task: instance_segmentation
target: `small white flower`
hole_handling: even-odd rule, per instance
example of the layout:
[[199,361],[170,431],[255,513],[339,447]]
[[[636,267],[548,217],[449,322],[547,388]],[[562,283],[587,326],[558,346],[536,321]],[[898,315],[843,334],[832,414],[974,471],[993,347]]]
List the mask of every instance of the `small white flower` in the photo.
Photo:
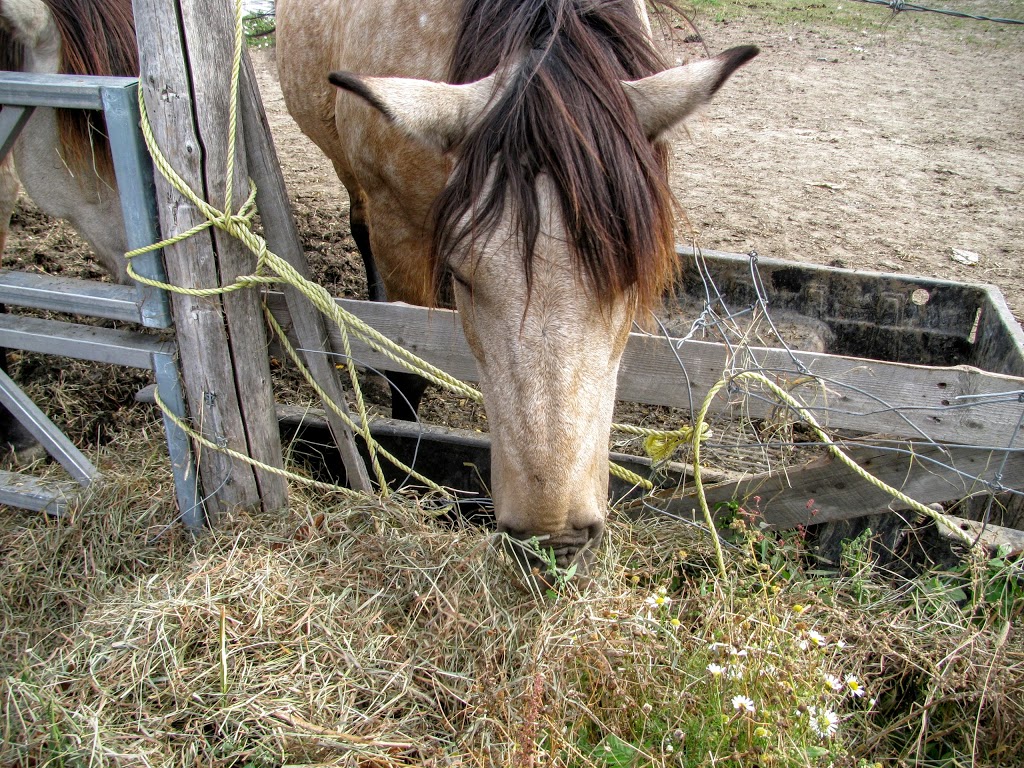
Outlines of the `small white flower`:
[[646,604],[652,608],[657,608],[668,607],[671,603],[671,598],[664,594],[656,593],[646,598]]
[[729,664],[727,667],[727,675],[730,680],[739,680],[743,679],[745,672],[745,666],[741,664]]
[[808,630],[807,634],[808,640],[814,647],[825,647],[827,643],[823,635],[814,630]]
[[718,677],[722,675],[725,671],[725,667],[716,663],[709,663],[706,668],[709,673],[714,677]]
[[810,727],[820,738],[831,738],[837,732],[839,720],[838,715],[834,712],[826,708],[817,709],[816,707],[812,706],[807,709],[810,717]]
[[844,684],[837,676],[826,673],[824,679],[827,686],[832,692],[840,692],[844,690]]
[[729,646],[728,651],[729,655],[735,657],[745,657],[748,655],[748,651],[745,649],[741,649],[734,646]]
[[848,689],[853,696],[859,698],[865,696],[865,689],[857,677],[851,674],[846,677],[845,682]]
[[753,700],[748,697],[741,695],[737,695],[732,698],[731,702],[734,709],[739,712],[751,714],[755,713],[755,708]]

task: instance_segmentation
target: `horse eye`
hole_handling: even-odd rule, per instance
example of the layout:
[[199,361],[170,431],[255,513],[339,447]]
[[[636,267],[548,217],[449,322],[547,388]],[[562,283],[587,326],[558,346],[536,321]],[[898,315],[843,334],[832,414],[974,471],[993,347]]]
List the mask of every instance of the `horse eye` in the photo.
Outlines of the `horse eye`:
[[454,282],[458,284],[467,290],[472,290],[472,284],[462,276],[458,273],[450,269],[448,271],[452,278]]

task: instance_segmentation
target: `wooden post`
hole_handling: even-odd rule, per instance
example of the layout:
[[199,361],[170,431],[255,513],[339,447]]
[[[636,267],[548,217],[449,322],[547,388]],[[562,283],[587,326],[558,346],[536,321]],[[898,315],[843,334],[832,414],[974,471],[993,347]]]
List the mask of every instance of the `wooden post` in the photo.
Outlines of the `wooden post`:
[[[284,179],[249,57],[244,56],[240,85],[241,116],[246,136],[247,159],[251,175],[258,188],[257,201],[268,246],[302,276],[308,278],[309,270],[290,208]],[[343,389],[338,379],[332,347],[324,317],[298,289],[285,286],[284,291],[295,334],[299,341],[306,364],[315,379],[335,405],[349,416]],[[349,485],[354,489],[372,494],[373,489],[365,464],[359,453],[353,432],[325,402],[325,413],[345,468]]]
[[[153,134],[172,167],[198,195],[220,210],[224,207],[234,16],[229,0],[134,0],[142,84]],[[172,300],[182,373],[193,425],[211,440],[274,467],[282,467],[281,441],[275,416],[264,324],[256,288],[213,297],[199,298],[175,293]],[[208,518],[213,521],[234,507],[277,509],[287,504],[287,488],[284,479],[213,450],[201,449],[198,456]],[[210,288],[226,284],[255,269],[255,259],[240,243],[220,231],[207,230],[165,250],[164,257],[170,283],[189,288]],[[183,232],[204,221],[199,210],[158,174],[156,181],[161,228],[164,238]],[[232,211],[237,211],[249,192],[240,128],[236,148]]]

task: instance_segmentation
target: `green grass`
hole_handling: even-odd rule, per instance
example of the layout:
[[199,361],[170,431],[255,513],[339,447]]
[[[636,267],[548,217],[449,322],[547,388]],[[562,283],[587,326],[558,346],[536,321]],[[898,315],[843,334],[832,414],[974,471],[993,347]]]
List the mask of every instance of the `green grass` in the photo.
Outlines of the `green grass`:
[[276,19],[272,16],[260,15],[247,15],[243,20],[243,27],[249,47],[266,47],[274,45],[275,39]]

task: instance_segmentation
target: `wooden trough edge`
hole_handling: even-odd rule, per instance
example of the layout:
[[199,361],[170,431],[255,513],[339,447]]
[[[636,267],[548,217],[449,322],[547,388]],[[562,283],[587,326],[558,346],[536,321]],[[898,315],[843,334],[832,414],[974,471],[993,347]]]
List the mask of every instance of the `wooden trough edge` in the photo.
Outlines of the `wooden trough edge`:
[[[743,368],[756,368],[803,402],[822,424],[830,429],[889,435],[900,438],[970,445],[1024,448],[1024,430],[1012,433],[1020,415],[1020,393],[1024,391],[1024,378],[995,374],[969,366],[933,367],[817,353],[755,347],[744,350]],[[695,410],[706,393],[730,366],[730,350],[722,343],[685,341],[632,332],[620,365],[618,399],[627,401]],[[478,381],[477,365],[466,343],[457,311],[422,308],[404,304],[335,299],[339,305],[397,343],[461,380]],[[355,341],[353,349],[356,365],[384,370],[395,367],[393,361]],[[292,325],[282,294],[269,292],[266,299],[272,312],[286,330]],[[747,398],[745,414],[753,418],[769,416],[776,404],[760,398]],[[719,413],[730,406],[726,398],[718,398],[711,409]],[[340,333],[331,327],[332,344],[339,349]],[[797,362],[821,382],[797,372]]]
[[[708,504],[713,511],[734,500],[747,503],[758,494],[764,522],[771,529],[784,530],[888,512],[901,513],[901,506],[885,493],[857,477],[849,468],[833,459],[825,458],[781,471],[736,479],[714,471],[702,471]],[[470,490],[461,505],[463,514],[474,516],[475,495],[485,497],[490,464],[490,442],[487,434],[453,428],[376,418],[371,423],[371,433],[388,449],[411,462],[410,444],[422,441],[416,468],[443,486]],[[983,489],[972,488],[955,473],[942,471],[937,465],[926,470],[929,459],[946,462],[954,461],[963,469],[980,473],[993,458],[991,452],[962,449],[950,452],[938,447],[918,448],[914,458],[896,456],[882,449],[864,448],[849,451],[862,467],[926,505],[946,501]],[[676,519],[701,520],[689,466],[677,463],[662,465],[655,472],[648,458],[611,452],[611,459],[644,476],[654,478],[660,490],[645,495],[612,477],[609,500],[628,516],[642,518],[664,514]],[[320,445],[315,458],[334,464],[329,473],[344,474],[339,463],[331,457],[331,439],[326,420],[321,410],[278,404],[277,415],[288,444],[309,456],[309,445]],[[991,551],[1006,546],[1012,555],[1024,553],[1024,531],[947,516],[951,523],[979,538],[979,543]],[[1018,476],[1024,471],[1024,452],[1012,454],[1004,468],[1007,475]],[[400,473],[391,472],[390,481],[401,482]],[[911,464],[919,465],[916,472],[908,472]],[[727,513],[717,510],[715,517],[720,519]]]

